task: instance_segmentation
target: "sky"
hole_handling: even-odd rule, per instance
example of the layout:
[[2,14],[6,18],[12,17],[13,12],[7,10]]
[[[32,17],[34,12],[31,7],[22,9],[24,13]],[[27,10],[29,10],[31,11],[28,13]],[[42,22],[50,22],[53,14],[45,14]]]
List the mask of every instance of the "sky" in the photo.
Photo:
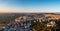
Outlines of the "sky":
[[22,13],[27,12],[29,12],[27,13],[32,12],[48,12],[46,13],[55,12],[60,12],[60,0],[0,0],[0,13],[8,12],[9,13],[15,12],[17,13],[24,12]]

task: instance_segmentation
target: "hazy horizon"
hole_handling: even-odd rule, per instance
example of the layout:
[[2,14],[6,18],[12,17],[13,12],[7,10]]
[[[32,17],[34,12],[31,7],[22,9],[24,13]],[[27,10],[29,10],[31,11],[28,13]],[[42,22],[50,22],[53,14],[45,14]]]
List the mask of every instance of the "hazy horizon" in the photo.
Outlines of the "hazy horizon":
[[24,13],[26,12],[29,13],[27,12],[34,13],[36,12],[37,13],[41,12],[50,13],[60,12],[60,0],[0,0],[0,13],[17,13],[21,12]]

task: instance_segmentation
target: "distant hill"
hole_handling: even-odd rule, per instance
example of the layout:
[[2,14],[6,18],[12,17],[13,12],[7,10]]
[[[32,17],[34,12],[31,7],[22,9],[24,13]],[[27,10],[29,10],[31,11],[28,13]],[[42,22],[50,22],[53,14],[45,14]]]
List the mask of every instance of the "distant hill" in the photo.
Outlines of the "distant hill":
[[48,18],[49,19],[59,19],[60,18],[60,14],[50,13],[0,13],[0,23],[4,23],[12,21],[21,16],[26,15],[31,15],[35,16],[38,15],[39,17],[43,17],[44,16]]
[[6,23],[12,21],[21,16],[25,14],[13,13],[0,13],[0,23]]
[[60,19],[60,14],[48,13],[47,13],[43,15],[49,19],[49,20],[54,19]]

